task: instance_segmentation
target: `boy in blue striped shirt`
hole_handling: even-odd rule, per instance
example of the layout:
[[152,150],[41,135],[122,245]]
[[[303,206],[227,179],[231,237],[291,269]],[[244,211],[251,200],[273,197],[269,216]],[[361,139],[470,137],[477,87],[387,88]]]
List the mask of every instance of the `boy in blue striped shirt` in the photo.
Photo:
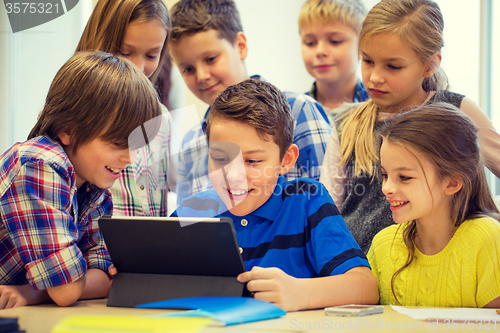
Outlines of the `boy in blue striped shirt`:
[[172,216],[191,217],[228,217],[234,220],[237,238],[247,272],[240,274],[237,281],[247,284],[248,290],[255,293],[255,298],[272,302],[288,311],[319,308],[344,304],[376,304],[378,300],[377,282],[370,270],[367,260],[350,233],[332,199],[322,184],[309,178],[300,178],[290,181],[284,181],[284,175],[292,169],[299,155],[298,147],[292,143],[294,122],[284,95],[271,84],[258,80],[250,79],[227,88],[215,101],[208,115],[206,128],[209,145],[209,174],[214,190],[201,192],[184,200]]
[[[177,65],[185,82],[194,95],[210,106],[219,94],[229,86],[249,78],[244,61],[248,53],[247,43],[235,3],[231,0],[180,0],[171,8],[172,24],[172,32],[169,50],[173,60]],[[328,118],[321,105],[312,98],[304,94],[285,92],[292,116],[296,122],[293,139],[300,152],[299,158],[288,174],[284,176],[287,181],[301,177],[308,177],[319,181],[319,170],[322,163],[331,128]],[[209,180],[207,167],[208,157],[206,146],[206,119],[210,112],[209,108],[202,122],[186,134],[183,140],[178,168],[178,184],[177,188],[178,202],[190,195],[212,188]]]

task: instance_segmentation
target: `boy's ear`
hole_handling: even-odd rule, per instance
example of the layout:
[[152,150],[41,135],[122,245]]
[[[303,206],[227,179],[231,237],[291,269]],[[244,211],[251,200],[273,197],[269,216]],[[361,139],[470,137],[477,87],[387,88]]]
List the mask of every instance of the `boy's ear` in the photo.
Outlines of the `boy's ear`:
[[447,185],[445,189],[445,194],[448,195],[452,195],[460,191],[463,186],[463,179],[459,176],[450,176],[446,178]]
[[71,135],[69,131],[66,131],[59,134],[59,138],[62,144],[67,146],[71,144]]
[[241,31],[237,33],[235,40],[235,44],[234,44],[238,51],[240,55],[241,60],[245,60],[246,56],[247,58],[248,50],[246,37],[243,32],[242,33]]
[[430,59],[426,70],[424,74],[424,77],[430,77],[435,74],[439,67],[441,62],[442,56],[440,52],[436,52]]
[[290,171],[293,167],[294,166],[299,155],[299,151],[297,145],[293,144],[291,144],[287,150],[284,156],[281,164],[281,168],[280,175],[284,175]]

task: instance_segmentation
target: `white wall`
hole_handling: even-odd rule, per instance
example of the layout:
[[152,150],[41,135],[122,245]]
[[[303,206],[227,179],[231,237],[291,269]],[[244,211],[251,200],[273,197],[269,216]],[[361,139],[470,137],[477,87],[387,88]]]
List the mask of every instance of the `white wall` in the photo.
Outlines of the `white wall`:
[[269,82],[277,86],[280,90],[302,92],[310,91],[313,79],[307,72],[303,64],[301,49],[301,43],[298,26],[298,15],[305,0],[236,0],[241,17],[244,31],[247,37],[249,52],[246,62],[248,74],[260,74]]
[[11,138],[10,128],[12,127],[10,113],[8,110],[10,110],[9,92],[10,71],[9,73],[10,54],[9,50],[10,32],[11,31],[8,22],[6,11],[0,10],[0,154],[10,146]]
[[53,78],[58,70],[73,53],[92,9],[92,3],[87,0],[83,0],[74,8],[60,17],[37,27],[15,33],[12,32],[4,7],[0,9],[0,90],[0,152],[2,152],[9,148],[14,142],[24,141],[35,123],[39,112],[43,107],[47,91]]
[[[75,8],[63,16],[41,26],[13,34],[10,28],[5,10],[0,9],[0,152],[4,151],[14,143],[25,139],[36,120],[37,115],[42,106],[51,81],[59,68],[72,54],[80,37],[92,9],[92,2],[88,0],[81,0]],[[305,0],[236,0],[248,42],[249,52],[246,62],[248,74],[259,74],[282,90],[302,92],[308,91],[313,81],[306,71],[302,61],[300,40],[298,32],[298,15],[301,7]],[[478,101],[479,51],[479,1],[459,0],[437,0],[444,14],[445,24],[445,44],[442,64],[449,77],[452,90],[465,94],[473,100]],[[207,106],[190,93],[185,105],[196,104],[199,113],[204,114]],[[378,1],[374,0],[364,0],[366,7],[370,8]],[[169,8],[177,0],[165,0]],[[497,65],[495,72],[500,71]]]

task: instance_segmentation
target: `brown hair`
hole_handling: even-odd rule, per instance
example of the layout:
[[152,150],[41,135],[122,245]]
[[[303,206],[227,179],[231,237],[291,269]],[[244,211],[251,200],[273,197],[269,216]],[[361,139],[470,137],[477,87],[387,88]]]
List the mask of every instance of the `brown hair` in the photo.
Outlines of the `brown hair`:
[[[398,144],[409,150],[413,149],[424,154],[433,165],[436,174],[439,179],[449,176],[458,176],[463,182],[462,188],[453,196],[452,201],[451,217],[457,227],[461,225],[466,219],[489,216],[500,221],[500,215],[491,195],[484,169],[484,165],[477,139],[477,128],[469,118],[453,105],[445,103],[436,103],[421,107],[398,116],[384,128],[381,133],[384,141]],[[415,249],[414,240],[416,232],[416,221],[412,221],[404,225],[403,238],[409,251],[406,263],[392,276],[391,287],[397,301],[394,291],[394,282],[397,275],[415,259]]]
[[207,137],[210,138],[210,128],[213,120],[219,118],[236,120],[254,127],[263,140],[266,134],[272,136],[275,143],[279,146],[280,154],[280,161],[284,157],[287,150],[293,142],[294,123],[289,106],[283,93],[271,84],[263,81],[252,79],[248,79],[237,84],[230,86],[218,96],[207,115]]
[[[369,11],[363,23],[359,40],[359,49],[361,50],[364,43],[372,36],[379,33],[396,33],[401,37],[402,41],[411,47],[423,63],[428,63],[433,55],[440,51],[443,46],[443,37],[444,21],[439,6],[432,0],[382,0]],[[346,165],[356,153],[355,173],[367,172],[374,177],[376,169],[372,167],[378,161],[374,128],[379,107],[370,99],[350,112],[348,116],[338,119],[341,138],[340,152],[342,165]],[[432,91],[442,89],[448,89],[448,81],[444,72],[440,66],[435,74],[423,80],[422,87],[425,91]]]
[[172,24],[172,31],[171,38],[172,42],[178,41],[184,34],[194,34],[202,31],[206,31],[212,29],[217,31],[220,38],[224,38],[233,45],[236,39],[238,32],[243,31],[239,13],[233,0],[180,0],[171,8]]
[[172,60],[170,54],[167,49],[162,67],[159,70],[155,86],[158,93],[159,99],[161,103],[165,105],[167,109],[172,110],[173,106],[169,104],[170,91],[172,84],[171,80],[172,66]]
[[27,139],[47,134],[56,140],[63,131],[70,133],[74,142],[73,153],[81,145],[98,137],[107,142],[116,142],[123,148],[127,148],[131,144],[135,149],[135,143],[130,143],[128,139],[133,130],[139,127],[146,131],[145,135],[149,138],[154,137],[158,129],[159,124],[145,127],[141,125],[152,119],[161,115],[160,105],[153,85],[133,63],[122,57],[118,57],[108,53],[94,51],[92,52],[78,52],[67,61],[57,73],[50,86],[44,107],[38,120]]
[[87,24],[75,52],[84,51],[97,50],[117,54],[121,54],[121,46],[127,25],[134,22],[146,22],[157,19],[161,22],[167,31],[167,35],[161,53],[158,67],[151,77],[151,81],[155,82],[162,66],[167,48],[168,41],[168,37],[170,30],[170,18],[168,10],[163,0],[99,0]]
[[[398,34],[403,42],[410,46],[423,63],[428,63],[432,56],[441,50],[444,45],[443,37],[444,21],[441,11],[437,3],[431,0],[383,0],[372,8],[365,18],[360,35],[359,44],[360,51],[362,46],[371,36],[380,33],[394,33]],[[447,77],[441,67],[433,76],[424,79],[422,86],[425,91],[433,91],[441,89],[447,89],[448,85]]]
[[366,10],[361,0],[308,0],[303,6],[299,14],[299,30],[304,27],[310,26],[314,24],[324,25],[330,23],[340,22],[356,31],[359,36],[362,24],[366,14]]

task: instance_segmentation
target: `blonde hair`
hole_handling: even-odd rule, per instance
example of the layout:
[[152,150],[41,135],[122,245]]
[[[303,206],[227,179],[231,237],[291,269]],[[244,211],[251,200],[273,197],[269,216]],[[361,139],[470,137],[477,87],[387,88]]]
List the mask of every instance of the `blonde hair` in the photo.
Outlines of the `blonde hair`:
[[[444,44],[443,37],[444,21],[439,7],[433,0],[382,0],[371,9],[364,20],[360,34],[359,43],[360,51],[366,41],[375,34],[384,33],[395,33],[399,35],[402,41],[411,47],[423,63],[429,63],[435,54],[440,51]],[[340,148],[341,164],[345,165],[356,155],[354,171],[358,176],[362,171],[367,172],[374,177],[376,173],[373,166],[378,161],[374,128],[379,108],[373,101],[369,100],[359,107],[354,109],[347,115],[338,120],[341,143]],[[448,89],[448,79],[440,66],[435,74],[423,80],[422,87],[426,92]]]
[[163,45],[158,66],[151,76],[150,80],[155,83],[162,66],[167,51],[168,37],[170,34],[170,18],[168,10],[163,0],[99,0],[87,24],[75,52],[84,51],[97,50],[117,54],[121,54],[121,46],[126,28],[131,23],[136,23],[148,22],[155,19],[159,20],[167,31],[167,37]]
[[324,25],[330,23],[340,22],[356,31],[357,34],[359,35],[364,18],[366,14],[366,10],[361,0],[308,0],[303,6],[299,14],[299,30],[305,27],[308,27],[314,24],[319,25]]
[[43,135],[47,135],[57,140],[60,134],[66,132],[71,133],[74,153],[80,145],[99,137],[104,141],[118,143],[121,148],[135,148],[136,143],[128,141],[130,134],[137,128],[141,126],[145,133],[145,137],[154,137],[159,125],[149,126],[142,126],[150,120],[161,115],[161,110],[157,95],[153,85],[133,63],[125,58],[102,52],[94,51],[90,52],[78,52],[67,61],[57,73],[51,84],[44,107],[37,122],[29,134],[28,139]]
[[[413,149],[424,154],[433,165],[438,180],[450,176],[455,176],[462,180],[463,184],[461,189],[452,196],[451,218],[457,228],[467,219],[489,216],[500,221],[500,215],[491,195],[484,169],[484,165],[477,139],[477,129],[473,122],[456,107],[447,103],[436,103],[415,109],[396,117],[381,133],[384,141],[400,145],[411,151]],[[416,233],[416,221],[412,221],[404,225],[403,234],[403,239],[408,251],[408,256],[405,264],[395,272],[390,283],[395,298],[399,302],[394,292],[394,282],[399,273],[415,259],[415,248],[414,241]]]

